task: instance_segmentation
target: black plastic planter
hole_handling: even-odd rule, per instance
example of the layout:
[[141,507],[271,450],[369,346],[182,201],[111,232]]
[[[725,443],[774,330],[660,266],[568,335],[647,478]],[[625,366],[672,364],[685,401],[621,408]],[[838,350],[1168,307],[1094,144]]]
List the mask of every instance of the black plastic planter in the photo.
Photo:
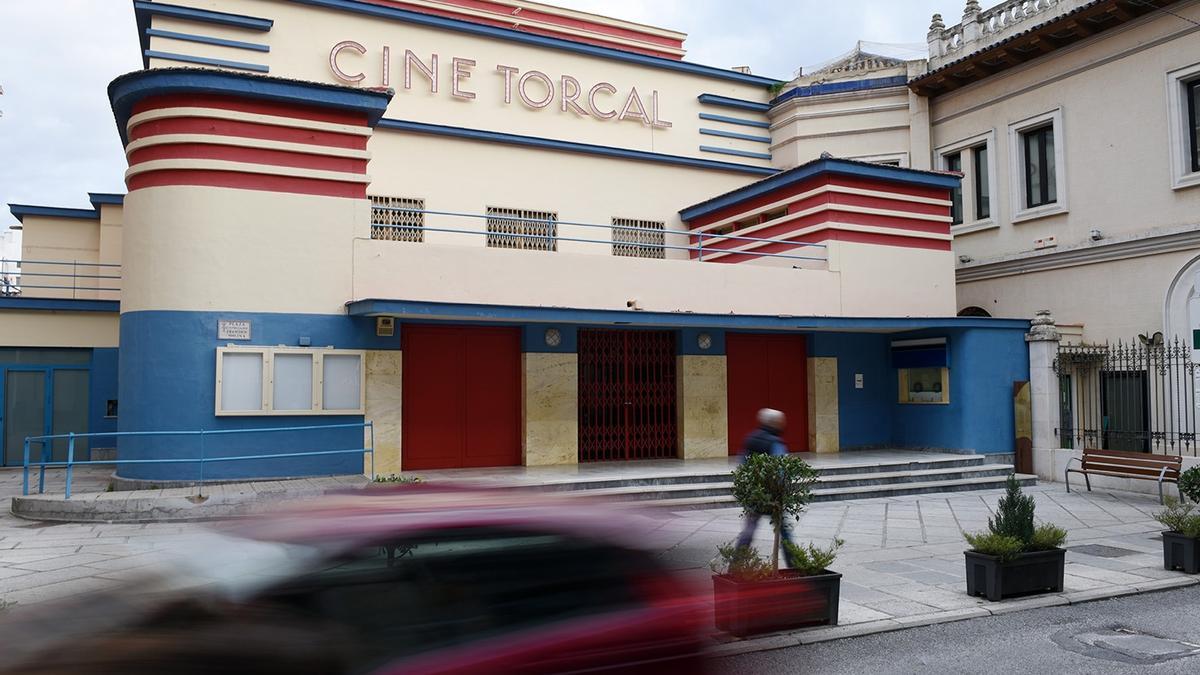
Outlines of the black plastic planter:
[[1189,537],[1177,532],[1166,531],[1162,533],[1164,553],[1164,569],[1169,570],[1181,569],[1184,573],[1191,574],[1200,573],[1200,539]]
[[841,574],[826,570],[817,576],[802,576],[793,570],[783,569],[779,578],[756,581],[739,581],[725,575],[713,575],[716,627],[739,637],[760,633],[817,625],[837,625]]
[[1013,561],[1003,562],[997,557],[970,551],[965,551],[967,591],[970,596],[983,595],[990,601],[998,601],[1003,598],[1039,592],[1062,592],[1064,581],[1065,549],[1055,549],[1021,554]]

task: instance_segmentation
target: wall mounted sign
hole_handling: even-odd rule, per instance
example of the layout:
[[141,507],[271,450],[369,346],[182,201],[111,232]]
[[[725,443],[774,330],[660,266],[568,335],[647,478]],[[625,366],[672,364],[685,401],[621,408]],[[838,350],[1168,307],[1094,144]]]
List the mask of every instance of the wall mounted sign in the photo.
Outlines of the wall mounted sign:
[[247,320],[218,320],[218,340],[251,340],[251,321]]
[[[435,52],[426,59],[405,48],[393,59],[391,47],[384,46],[379,50],[377,58],[380,86],[391,87],[394,60],[402,80],[402,89],[413,90],[415,80],[420,88],[428,87],[430,94],[438,94],[443,84],[449,86],[450,96],[462,100],[474,100],[478,96],[475,87],[483,86],[493,90],[493,95],[509,106],[516,97],[529,109],[544,109],[554,105],[562,112],[570,112],[579,117],[619,121],[634,120],[652,128],[669,129],[673,124],[660,117],[658,90],[652,90],[646,98],[635,86],[624,90],[608,82],[596,82],[587,87],[572,75],[562,74],[554,78],[538,70],[523,70],[515,66],[497,64],[488,79],[477,77],[473,86],[469,81],[476,75],[477,60],[452,56],[448,69]],[[369,51],[363,44],[349,39],[333,45],[328,56],[328,63],[333,76],[342,83],[361,84],[368,78],[354,63],[355,56],[343,52],[352,52],[365,57]]]

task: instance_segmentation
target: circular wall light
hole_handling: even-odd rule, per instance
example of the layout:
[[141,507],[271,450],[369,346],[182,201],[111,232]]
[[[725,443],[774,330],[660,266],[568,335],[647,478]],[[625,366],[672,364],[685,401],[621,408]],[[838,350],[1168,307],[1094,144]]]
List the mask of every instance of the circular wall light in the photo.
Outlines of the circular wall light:
[[704,350],[710,349],[712,345],[712,338],[710,334],[706,333],[700,333],[697,337],[697,345],[699,349]]
[[558,328],[547,328],[544,334],[544,340],[546,345],[552,347],[560,346],[562,338],[561,333]]

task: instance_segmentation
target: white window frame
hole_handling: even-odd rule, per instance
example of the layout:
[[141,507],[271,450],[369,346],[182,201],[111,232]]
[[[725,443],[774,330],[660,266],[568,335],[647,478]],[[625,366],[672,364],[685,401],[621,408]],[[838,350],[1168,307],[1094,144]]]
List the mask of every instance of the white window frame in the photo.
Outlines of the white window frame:
[[[214,412],[216,416],[225,417],[268,416],[365,415],[366,365],[366,351],[328,348],[306,348],[281,346],[258,346],[228,345],[216,349],[216,372]],[[221,408],[223,388],[222,376],[224,355],[228,353],[260,353],[263,359],[262,406],[259,410],[227,411]],[[277,411],[273,407],[274,383],[274,358],[276,354],[307,354],[313,357],[313,379],[312,408],[307,410],[290,409]],[[343,409],[325,410],[323,406],[324,358],[328,355],[354,355],[359,357],[359,406],[354,409]]]
[[[1010,179],[1010,205],[1012,212],[1011,222],[1015,224],[1043,217],[1068,213],[1069,209],[1066,174],[1065,150],[1066,146],[1062,111],[1062,107],[1008,124]],[[1023,137],[1024,133],[1047,125],[1048,121],[1054,137],[1055,178],[1056,202],[1031,208],[1025,208],[1025,158]]]
[[907,169],[910,165],[908,152],[902,152],[900,153],[890,153],[851,157],[847,158],[856,161],[872,163],[893,162],[897,162],[899,167]]
[[1176,190],[1200,185],[1200,171],[1191,171],[1190,142],[1190,131],[1187,127],[1188,123],[1187,102],[1183,95],[1184,86],[1200,78],[1200,62],[1192,65],[1168,72],[1166,76],[1167,85],[1168,121],[1171,169],[1171,188]]
[[[964,177],[962,186],[963,202],[963,223],[951,226],[951,233],[956,236],[999,227],[1000,220],[998,214],[1000,201],[997,197],[999,190],[996,164],[997,164],[995,134],[994,129],[936,148],[934,152],[935,167],[942,171],[947,171],[946,156],[961,153]],[[974,161],[972,151],[979,147],[986,147],[988,155],[988,184],[990,199],[989,209],[990,215],[985,219],[976,219],[977,208],[975,202],[975,180]]]

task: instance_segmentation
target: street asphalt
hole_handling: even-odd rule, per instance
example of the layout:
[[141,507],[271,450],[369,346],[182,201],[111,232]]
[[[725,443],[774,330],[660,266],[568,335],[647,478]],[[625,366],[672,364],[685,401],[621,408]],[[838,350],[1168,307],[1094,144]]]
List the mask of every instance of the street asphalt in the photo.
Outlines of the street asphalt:
[[1088,603],[1035,610],[723,658],[713,665],[718,673],[901,674],[914,673],[961,674],[988,673],[1087,675],[1142,673],[1164,675],[1200,673],[1200,586]]

